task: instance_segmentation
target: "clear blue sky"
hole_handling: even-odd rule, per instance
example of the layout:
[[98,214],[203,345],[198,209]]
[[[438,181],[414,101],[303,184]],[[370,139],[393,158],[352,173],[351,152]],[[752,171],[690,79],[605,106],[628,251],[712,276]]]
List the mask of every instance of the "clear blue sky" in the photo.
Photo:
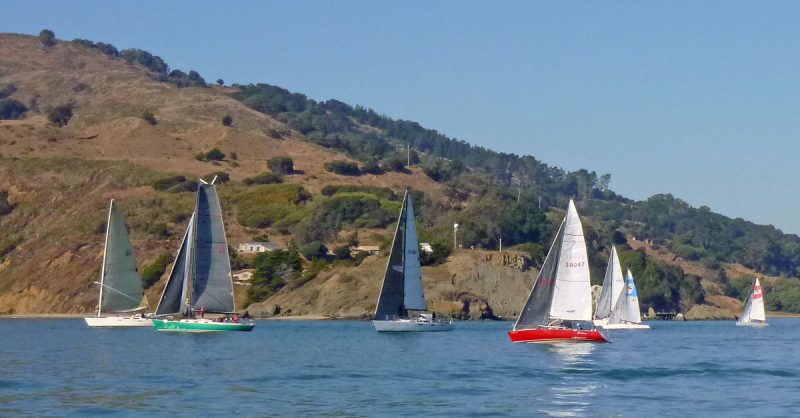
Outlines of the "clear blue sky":
[[800,233],[800,193],[798,189],[800,145],[800,2],[682,1],[657,2],[453,1],[261,1],[221,3],[205,1],[0,1],[0,31],[35,34],[45,27],[54,30],[59,39],[84,38],[111,43],[120,49],[138,47],[163,57],[174,68],[199,71],[209,82],[221,77],[228,83],[267,82],[322,100],[332,98],[369,107],[392,117],[413,120],[448,135],[497,150],[533,155],[544,162],[570,170],[581,168],[612,174],[612,190],[640,200],[656,193],[669,192],[696,206],[707,205],[717,212],[775,226],[787,232]]

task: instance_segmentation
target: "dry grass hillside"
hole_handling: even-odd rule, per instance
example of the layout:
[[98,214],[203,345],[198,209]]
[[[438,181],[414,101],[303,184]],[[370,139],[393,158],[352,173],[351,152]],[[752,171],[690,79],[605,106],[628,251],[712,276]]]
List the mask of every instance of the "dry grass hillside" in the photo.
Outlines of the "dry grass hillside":
[[[159,193],[149,186],[154,180],[175,173],[192,178],[219,171],[228,173],[234,182],[267,171],[266,160],[276,156],[291,156],[299,172],[286,179],[315,193],[327,184],[366,184],[399,190],[408,187],[434,193],[439,186],[413,167],[410,174],[394,173],[353,177],[340,176],[323,170],[324,162],[348,157],[304,141],[300,135],[270,117],[254,111],[229,96],[234,89],[219,86],[182,88],[158,80],[146,69],[72,43],[60,42],[46,49],[35,37],[1,34],[0,43],[0,87],[13,84],[17,90],[10,96],[30,108],[22,120],[0,120],[0,190],[6,190],[15,210],[0,219],[0,261],[0,293],[0,313],[76,313],[94,310],[97,289],[91,284],[98,277],[108,199],[115,198],[131,226],[140,266],[153,261],[159,254],[174,252],[182,229],[180,216],[190,212],[194,197],[189,193]],[[67,103],[74,105],[72,120],[62,128],[50,123],[45,114],[50,108]],[[253,234],[237,224],[231,208],[225,208],[230,244],[252,239]],[[174,234],[157,239],[141,230],[157,221],[166,224]],[[229,156],[222,162],[198,162],[196,155],[216,147]],[[141,117],[146,109],[154,114],[158,124],[152,125]],[[147,291],[154,304],[162,283]],[[235,119],[229,128],[220,123],[225,114]]]

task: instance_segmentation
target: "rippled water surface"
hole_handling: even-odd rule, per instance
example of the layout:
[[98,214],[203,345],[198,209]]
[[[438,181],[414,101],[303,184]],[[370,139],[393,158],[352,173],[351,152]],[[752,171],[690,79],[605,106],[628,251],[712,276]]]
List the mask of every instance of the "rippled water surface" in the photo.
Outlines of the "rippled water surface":
[[190,334],[161,334],[151,329],[88,329],[81,320],[0,320],[0,416],[394,416],[703,416],[797,416],[800,412],[800,319],[772,319],[768,329],[737,328],[733,322],[654,322],[650,331],[610,331],[611,344],[557,346],[510,344],[505,333],[509,322],[458,323],[455,331],[446,333],[377,334],[368,322],[330,321],[260,321],[252,333]]

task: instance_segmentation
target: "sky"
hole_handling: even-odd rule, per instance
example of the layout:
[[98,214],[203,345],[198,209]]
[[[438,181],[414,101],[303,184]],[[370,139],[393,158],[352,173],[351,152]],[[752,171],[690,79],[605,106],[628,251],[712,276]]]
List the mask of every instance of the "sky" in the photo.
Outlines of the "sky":
[[283,87],[316,100],[334,99],[368,107],[393,118],[411,120],[455,138],[495,150],[533,156],[546,163],[571,171],[581,168],[611,175],[611,190],[639,201],[657,193],[670,193],[697,207],[704,205],[721,214],[776,226],[785,232],[800,233],[798,180],[800,169],[800,2],[688,1],[609,1],[587,2],[525,1],[235,1],[34,1],[0,0],[0,32],[38,34],[42,28],[52,29],[58,39],[82,38],[114,44],[118,49],[141,48],[161,57],[173,68],[198,71],[206,80],[241,84],[263,82]]

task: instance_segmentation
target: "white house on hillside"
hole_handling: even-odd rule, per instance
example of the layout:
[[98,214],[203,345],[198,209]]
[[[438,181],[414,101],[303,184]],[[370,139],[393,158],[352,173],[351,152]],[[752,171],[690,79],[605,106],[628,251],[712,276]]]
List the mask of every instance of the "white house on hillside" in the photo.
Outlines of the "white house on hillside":
[[277,244],[268,242],[248,242],[239,244],[238,251],[242,253],[259,253],[271,251],[280,248]]

